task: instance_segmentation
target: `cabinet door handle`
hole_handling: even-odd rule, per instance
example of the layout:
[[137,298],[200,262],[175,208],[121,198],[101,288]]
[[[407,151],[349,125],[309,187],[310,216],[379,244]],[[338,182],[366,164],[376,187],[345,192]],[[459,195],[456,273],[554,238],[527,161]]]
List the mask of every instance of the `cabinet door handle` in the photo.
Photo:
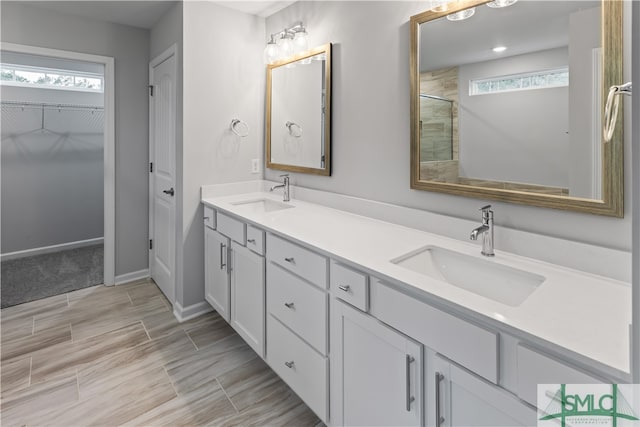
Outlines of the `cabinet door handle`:
[[350,288],[350,286],[348,285],[339,285],[338,288],[343,291],[345,292],[349,292]]
[[247,242],[250,243],[255,244],[256,240],[255,242],[255,239],[248,239]]
[[285,362],[284,361],[284,365],[289,368],[292,369],[294,365],[294,361],[292,360],[293,361]]
[[284,303],[284,304],[287,308],[292,309],[294,308],[294,303],[292,302],[288,303]]
[[204,219],[204,221],[207,221],[211,218],[207,216],[206,216],[202,219]]
[[441,416],[440,407],[441,407],[440,396],[441,392],[440,391],[440,385],[445,376],[439,372],[435,372],[435,411],[436,427],[439,427],[445,420],[445,418]]
[[224,260],[224,255],[226,252],[226,244],[222,243],[220,243],[220,268],[221,270],[225,268],[226,267],[226,263]]
[[289,258],[285,258],[284,260],[289,263],[294,263],[294,258],[292,257],[287,257]]
[[412,356],[407,354],[406,357],[406,408],[407,412],[411,412],[411,403],[415,401],[415,397],[411,396],[411,364],[416,360]]

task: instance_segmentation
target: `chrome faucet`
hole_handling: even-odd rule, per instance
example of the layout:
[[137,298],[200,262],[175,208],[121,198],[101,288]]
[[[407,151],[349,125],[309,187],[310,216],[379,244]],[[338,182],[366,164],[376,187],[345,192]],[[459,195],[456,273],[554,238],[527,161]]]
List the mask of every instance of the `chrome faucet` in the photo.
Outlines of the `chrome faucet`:
[[481,254],[485,256],[491,257],[495,255],[494,250],[494,241],[493,218],[493,212],[490,204],[481,208],[482,214],[482,225],[471,231],[470,239],[474,241],[477,240],[479,234],[482,234],[482,247]]
[[285,179],[284,180],[283,184],[277,185],[272,186],[269,191],[271,192],[278,188],[283,188],[283,201],[285,202],[289,202],[290,200],[289,180],[289,176],[288,174],[281,175],[281,177]]

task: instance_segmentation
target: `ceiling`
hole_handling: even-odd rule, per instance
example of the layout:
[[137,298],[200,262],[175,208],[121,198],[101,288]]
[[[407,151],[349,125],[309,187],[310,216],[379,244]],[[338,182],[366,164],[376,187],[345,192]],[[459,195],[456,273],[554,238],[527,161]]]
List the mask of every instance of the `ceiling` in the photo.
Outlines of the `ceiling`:
[[[571,13],[600,6],[600,1],[558,0],[554,1],[520,1],[512,6],[496,10],[485,6],[477,6],[475,16],[463,21],[453,22],[443,18],[420,25],[420,67],[422,71],[439,69],[452,66],[479,62],[569,45],[569,17]],[[506,46],[508,50],[499,55],[490,50],[497,46]],[[592,30],[600,32],[600,27]]]
[[[141,1],[121,0],[106,1],[102,0],[81,0],[79,1],[28,1],[29,4],[63,13],[101,21],[116,23],[145,29],[149,29],[178,1],[168,0],[145,0]],[[213,1],[216,3],[228,8],[234,9],[246,13],[266,17],[296,2],[295,0],[259,1],[227,0],[229,1]]]
[[155,0],[137,1],[114,1],[92,0],[85,0],[81,1],[38,1],[28,2],[29,4],[63,13],[101,21],[121,24],[145,29],[149,29],[177,2],[168,0],[162,1]]

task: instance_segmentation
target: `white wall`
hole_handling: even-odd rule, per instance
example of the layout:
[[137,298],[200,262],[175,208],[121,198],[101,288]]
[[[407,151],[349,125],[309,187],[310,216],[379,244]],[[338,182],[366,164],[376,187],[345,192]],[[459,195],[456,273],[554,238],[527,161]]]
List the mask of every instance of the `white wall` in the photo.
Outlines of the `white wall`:
[[[479,221],[478,208],[487,201],[409,189],[409,146],[409,17],[427,8],[425,2],[334,2],[307,1],[296,3],[268,18],[266,24],[268,34],[302,19],[307,28],[311,47],[330,42],[334,43],[332,109],[332,177],[292,174],[292,184],[397,204]],[[625,136],[625,218],[621,219],[493,202],[496,225],[625,250],[631,250],[631,179],[630,130]],[[630,12],[625,17],[626,42],[630,35]],[[266,171],[266,179],[278,180],[278,171]],[[625,62],[626,81],[630,79],[630,60]],[[630,58],[630,43],[625,43],[626,58]],[[625,117],[630,118],[630,109],[625,109]],[[630,2],[626,2],[626,12],[630,11]],[[461,239],[469,233],[461,230]]]
[[497,93],[469,96],[469,80],[480,79],[566,67],[569,63],[567,47],[548,50],[465,65],[459,67],[459,160],[460,176],[471,178],[533,184],[565,188],[569,187],[568,165],[570,160],[569,147],[569,135],[568,88],[564,87]]
[[147,170],[148,154],[148,93],[149,31],[126,26],[102,22],[64,14],[35,6],[30,2],[19,2],[3,1],[0,6],[2,26],[0,36],[3,42],[14,43],[115,57],[116,190],[116,276],[148,268],[148,174]]
[[[265,66],[262,61],[265,42],[264,19],[232,10],[210,2],[190,1],[183,3],[184,82],[183,93],[183,141],[182,148],[183,180],[181,188],[182,198],[182,257],[178,259],[177,298],[182,307],[204,301],[203,215],[200,200],[201,185],[248,180],[261,177],[250,173],[251,158],[263,158],[264,144]],[[229,127],[233,117],[248,123],[250,134],[242,139],[229,131]]]
[[[100,110],[89,110],[45,109],[43,122],[42,109],[28,106],[23,108],[5,105],[2,109],[1,189],[2,199],[2,240],[0,245],[3,253],[7,253],[103,237],[104,220],[103,197],[103,180],[104,112]],[[61,103],[102,106],[104,98],[102,93],[96,93],[22,87],[2,86],[2,101]],[[39,130],[43,125],[45,130]]]

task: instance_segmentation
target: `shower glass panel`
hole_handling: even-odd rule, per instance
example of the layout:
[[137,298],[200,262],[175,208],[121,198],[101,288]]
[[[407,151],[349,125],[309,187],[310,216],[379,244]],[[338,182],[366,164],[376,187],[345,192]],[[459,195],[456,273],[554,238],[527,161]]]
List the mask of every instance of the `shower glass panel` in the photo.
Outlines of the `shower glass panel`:
[[424,94],[420,94],[420,162],[453,160],[453,101],[441,97]]

